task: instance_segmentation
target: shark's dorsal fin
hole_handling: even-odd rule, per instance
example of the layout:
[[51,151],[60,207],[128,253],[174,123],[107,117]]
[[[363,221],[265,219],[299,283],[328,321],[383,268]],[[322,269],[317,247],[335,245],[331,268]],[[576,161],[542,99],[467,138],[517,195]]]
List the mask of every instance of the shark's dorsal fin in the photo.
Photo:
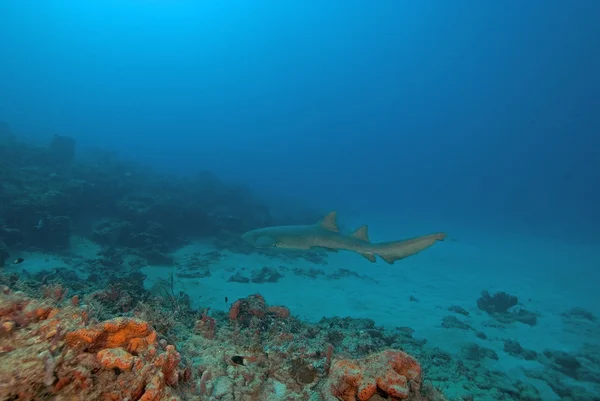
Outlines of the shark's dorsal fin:
[[362,225],[364,226],[359,227],[355,232],[351,234],[351,237],[362,240],[366,242],[369,242],[368,231],[368,226],[366,225]]
[[339,232],[339,228],[338,228],[336,220],[337,218],[337,211],[333,211],[328,214],[319,222],[319,226],[324,229],[330,231],[335,232]]

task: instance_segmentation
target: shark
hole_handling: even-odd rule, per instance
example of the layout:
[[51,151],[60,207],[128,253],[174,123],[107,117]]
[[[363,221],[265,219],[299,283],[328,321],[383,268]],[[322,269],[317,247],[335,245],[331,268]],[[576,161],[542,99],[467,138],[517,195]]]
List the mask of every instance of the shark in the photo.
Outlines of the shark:
[[357,253],[375,264],[377,255],[386,262],[390,264],[415,254],[431,246],[438,241],[443,241],[447,234],[439,232],[407,239],[396,241],[374,243],[369,240],[368,225],[363,225],[349,235],[341,234],[337,223],[337,211],[332,211],[317,223],[312,225],[274,226],[255,229],[242,234],[242,239],[257,248],[271,248],[301,250],[307,250],[313,248],[320,248],[334,252],[344,250]]

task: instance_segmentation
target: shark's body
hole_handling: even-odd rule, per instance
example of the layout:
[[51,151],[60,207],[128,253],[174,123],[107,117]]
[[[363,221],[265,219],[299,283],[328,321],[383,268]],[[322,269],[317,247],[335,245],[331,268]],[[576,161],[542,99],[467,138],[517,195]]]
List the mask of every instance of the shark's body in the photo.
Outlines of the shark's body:
[[266,248],[277,248],[303,250],[313,248],[323,248],[330,251],[344,250],[356,252],[372,262],[376,261],[375,254],[392,265],[396,260],[402,259],[417,253],[444,239],[445,233],[436,233],[404,240],[379,243],[370,243],[368,236],[368,229],[366,225],[361,227],[348,237],[340,233],[336,222],[336,212],[331,212],[325,218],[315,225],[281,226],[268,227],[250,231],[242,235],[243,239],[257,247]]

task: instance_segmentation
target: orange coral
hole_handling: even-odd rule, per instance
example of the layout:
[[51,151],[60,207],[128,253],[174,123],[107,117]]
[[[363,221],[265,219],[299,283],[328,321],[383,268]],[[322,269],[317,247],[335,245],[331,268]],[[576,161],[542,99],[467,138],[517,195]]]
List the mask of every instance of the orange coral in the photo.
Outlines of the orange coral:
[[85,329],[80,329],[75,331],[71,332],[66,335],[65,340],[68,345],[72,347],[78,347],[82,345],[92,344],[97,340],[101,333],[100,331]]
[[267,308],[267,312],[274,315],[279,318],[286,318],[290,316],[290,311],[287,307],[281,306],[272,306]]
[[[115,401],[125,400],[168,401],[179,400],[173,387],[183,381],[179,369],[180,355],[173,345],[157,344],[157,334],[148,323],[137,319],[117,318],[86,328],[87,317],[78,305],[69,304],[61,308],[50,306],[46,302],[32,299],[23,294],[0,286],[0,350],[7,362],[0,365],[0,376],[12,379],[0,388],[0,399],[34,400],[48,397],[50,392],[56,398],[73,400],[80,399]],[[119,374],[115,375],[114,369],[120,370]]]
[[25,316],[33,320],[43,320],[54,317],[58,313],[58,309],[52,307],[46,306],[37,306],[29,305],[27,310]]
[[[330,373],[330,377],[335,379],[335,382],[331,386],[332,393],[341,400],[346,401],[355,401],[359,392],[359,387],[364,394],[364,388],[362,388],[362,380],[363,378],[362,369],[357,362],[350,360],[340,360],[335,363],[332,370]],[[370,396],[360,399],[366,401]]]
[[129,343],[134,339],[141,339],[149,335],[152,330],[147,322],[135,319],[117,318],[103,323],[103,328],[107,334],[106,341],[106,346],[110,348],[122,346]]
[[67,334],[65,338],[67,344],[72,347],[81,348],[89,352],[96,352],[96,358],[102,367],[109,369],[117,368],[123,371],[129,371],[135,375],[125,381],[128,376],[122,374],[117,381],[115,389],[107,389],[104,393],[104,400],[120,400],[126,398],[154,401],[161,400],[165,397],[175,400],[179,398],[171,396],[167,386],[173,386],[179,383],[179,371],[178,367],[181,357],[173,345],[167,345],[165,352],[158,353],[157,334],[147,322],[141,320],[122,317],[103,322],[90,329],[79,329]]
[[179,373],[177,368],[179,364],[180,360],[180,355],[175,349],[174,345],[167,345],[166,352],[161,354],[157,359],[154,364],[162,370],[165,380],[168,385],[172,386],[178,383],[179,379]]
[[342,401],[366,401],[376,393],[378,389],[395,399],[407,399],[412,394],[418,394],[420,389],[421,375],[421,368],[417,361],[409,355],[401,351],[393,350],[388,350],[369,356],[361,360],[338,360],[332,365],[325,391]]
[[148,323],[137,319],[130,319],[121,317],[107,321],[93,329],[81,329],[68,333],[65,339],[68,345],[72,347],[82,347],[91,351],[95,351],[106,348],[115,348],[122,347],[131,352],[138,353],[149,345],[156,343],[156,332],[150,327]]
[[232,321],[238,320],[237,319],[239,315],[241,305],[241,301],[240,300],[236,300],[231,306],[229,312],[229,319]]
[[104,368],[108,369],[112,369],[117,368],[121,370],[128,370],[132,368],[134,360],[133,356],[122,348],[113,348],[111,349],[103,349],[97,353],[97,358],[100,363]]
[[160,399],[164,387],[164,383],[160,379],[158,376],[154,376],[151,380],[146,386],[145,391],[139,401],[155,401]]

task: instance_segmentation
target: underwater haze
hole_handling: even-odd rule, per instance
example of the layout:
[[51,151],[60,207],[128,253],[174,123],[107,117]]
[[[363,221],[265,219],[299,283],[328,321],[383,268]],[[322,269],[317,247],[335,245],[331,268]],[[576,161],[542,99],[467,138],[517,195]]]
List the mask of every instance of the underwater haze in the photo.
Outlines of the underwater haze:
[[[193,310],[229,310],[235,300],[260,292],[269,304],[284,305],[306,323],[336,316],[372,319],[376,326],[410,328],[415,336],[454,360],[469,361],[470,372],[452,382],[446,378],[460,369],[403,337],[394,342],[418,358],[432,383],[451,399],[504,400],[595,400],[600,391],[600,301],[597,291],[600,275],[600,1],[560,1],[213,1],[117,0],[55,1],[0,1],[0,122],[0,185],[0,265],[6,260],[3,274],[14,274],[44,287],[55,263],[80,276],[57,277],[73,296],[115,287],[114,282],[140,281],[130,305],[111,309],[101,317],[130,316],[138,300],[146,302],[156,285],[171,280],[171,295],[185,294]],[[366,223],[372,242],[391,241],[445,231],[447,239],[391,266],[380,259],[374,264],[355,252],[332,252],[331,245],[274,253],[242,242],[242,233],[267,226],[313,223],[335,209],[344,236]],[[204,390],[178,394],[183,399],[222,400],[204,378]],[[355,399],[347,395],[321,393],[323,401]],[[187,345],[179,332],[177,345],[183,356]],[[98,151],[119,154],[91,160]],[[379,386],[380,396],[395,400]]]
[[596,1],[579,1],[569,6],[559,1],[450,3],[441,1],[413,2],[382,1],[375,5],[361,1],[301,2],[175,2],[141,1],[108,1],[2,2],[2,93],[0,106],[4,118],[20,131],[36,136],[49,132],[73,135],[81,145],[109,146],[142,161],[182,175],[207,168],[228,179],[244,182],[262,192],[298,197],[322,207],[402,213],[451,216],[467,224],[482,220],[559,236],[598,237],[600,192],[593,183],[600,182],[599,98],[600,40],[596,24],[600,8]]

